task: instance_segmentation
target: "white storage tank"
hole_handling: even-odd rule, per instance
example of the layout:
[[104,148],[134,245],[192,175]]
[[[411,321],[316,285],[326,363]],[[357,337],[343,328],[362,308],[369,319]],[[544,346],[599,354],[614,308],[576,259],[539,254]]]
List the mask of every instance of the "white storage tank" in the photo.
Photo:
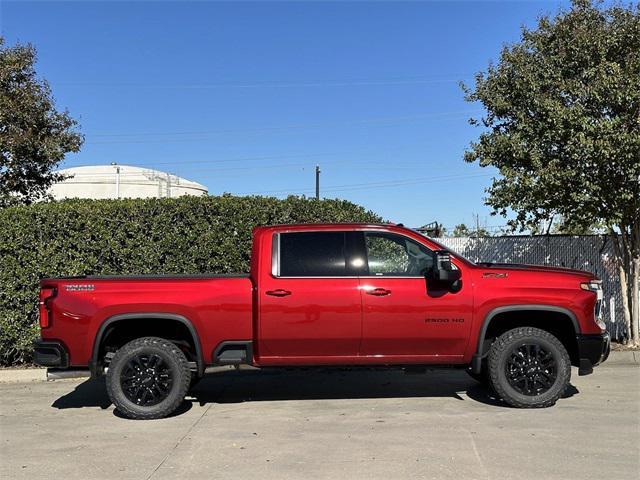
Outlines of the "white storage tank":
[[49,193],[57,200],[69,198],[108,199],[127,198],[158,198],[177,197],[187,195],[208,195],[208,189],[204,185],[161,171],[133,166],[112,164],[108,165],[85,166],[65,169],[58,171],[68,178],[51,186]]

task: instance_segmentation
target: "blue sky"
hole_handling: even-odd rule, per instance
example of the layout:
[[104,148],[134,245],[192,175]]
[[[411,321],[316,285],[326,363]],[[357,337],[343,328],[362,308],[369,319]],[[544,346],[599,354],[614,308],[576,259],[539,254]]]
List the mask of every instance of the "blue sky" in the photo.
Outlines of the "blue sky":
[[350,199],[394,221],[416,226],[436,220],[449,227],[461,222],[471,224],[474,213],[489,226],[504,225],[503,218],[489,216],[490,209],[483,204],[484,191],[495,172],[462,161],[463,150],[481,132],[466,121],[482,112],[481,106],[465,103],[458,81],[469,81],[492,60],[497,60],[502,44],[518,40],[521,25],[534,26],[539,14],[553,12],[567,2],[551,1],[509,2],[242,2],[97,2],[93,1],[41,2],[3,0],[0,6],[0,28],[8,43],[30,42],[38,49],[38,72],[50,82],[58,107],[67,108],[80,123],[87,140],[81,152],[67,157],[64,167],[115,162],[161,169],[207,185],[211,194],[314,194],[314,164],[321,165],[322,196]]

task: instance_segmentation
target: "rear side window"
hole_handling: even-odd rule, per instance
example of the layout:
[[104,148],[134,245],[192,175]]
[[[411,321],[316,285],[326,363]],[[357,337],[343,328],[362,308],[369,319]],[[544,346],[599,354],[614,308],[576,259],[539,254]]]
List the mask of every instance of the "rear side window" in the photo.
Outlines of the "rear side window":
[[295,233],[283,233],[279,235],[279,276],[290,277],[343,276],[347,275],[345,252],[345,232],[297,232]]

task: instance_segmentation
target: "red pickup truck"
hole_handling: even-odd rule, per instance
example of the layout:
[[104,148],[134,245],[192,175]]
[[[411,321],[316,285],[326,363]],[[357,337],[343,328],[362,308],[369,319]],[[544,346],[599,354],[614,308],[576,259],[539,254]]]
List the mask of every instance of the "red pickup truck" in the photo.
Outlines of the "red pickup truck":
[[580,375],[588,374],[609,355],[610,341],[600,316],[601,284],[591,273],[569,269],[521,265],[475,264],[411,229],[391,224],[310,224],[261,227],[254,229],[250,275],[161,276],[90,276],[41,280],[40,309],[41,338],[35,343],[35,363],[56,369],[88,368],[94,378],[105,375],[108,394],[116,407],[125,417],[147,419],[165,417],[180,405],[191,386],[210,366],[247,364],[258,368],[304,366],[351,366],[411,368],[429,365],[446,365],[464,368],[476,379],[487,384],[508,404],[518,407],[545,407],[555,404],[570,381],[571,365],[578,366]]

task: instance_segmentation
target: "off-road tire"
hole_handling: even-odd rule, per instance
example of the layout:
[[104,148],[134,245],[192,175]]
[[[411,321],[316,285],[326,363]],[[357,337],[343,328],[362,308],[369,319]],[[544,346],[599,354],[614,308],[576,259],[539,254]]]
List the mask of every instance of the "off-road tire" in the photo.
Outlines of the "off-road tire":
[[[110,399],[118,411],[127,418],[145,420],[162,418],[171,414],[182,403],[190,385],[191,375],[188,362],[182,351],[173,343],[165,339],[154,337],[143,337],[132,341],[117,350],[111,361],[106,377],[107,391]],[[151,355],[161,360],[167,373],[172,379],[166,395],[159,403],[150,406],[140,405],[128,398],[122,386],[122,374],[132,360],[140,357]]]
[[[565,347],[555,336],[546,331],[531,327],[519,327],[506,332],[499,337],[491,346],[488,358],[489,379],[491,386],[500,398],[513,407],[522,408],[543,408],[551,406],[562,396],[570,382],[571,370],[570,358]],[[519,348],[526,348],[527,345],[537,346],[551,355],[554,362],[555,377],[547,391],[537,394],[525,394],[517,390],[508,379],[508,363],[514,351]]]

